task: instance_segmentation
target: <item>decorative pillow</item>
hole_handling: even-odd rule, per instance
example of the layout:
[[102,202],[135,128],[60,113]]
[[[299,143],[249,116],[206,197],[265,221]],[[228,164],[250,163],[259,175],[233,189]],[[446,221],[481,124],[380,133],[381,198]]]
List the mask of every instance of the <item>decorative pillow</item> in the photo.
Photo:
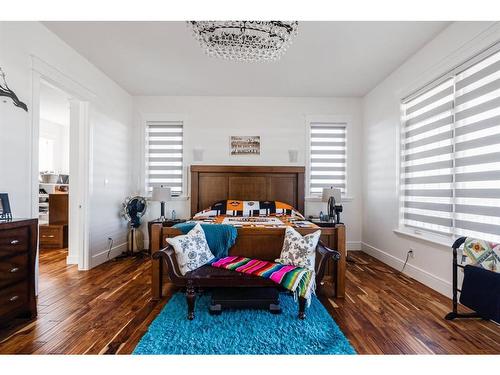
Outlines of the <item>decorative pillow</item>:
[[280,258],[275,261],[282,264],[292,265],[305,268],[314,271],[315,269],[315,251],[321,234],[320,230],[302,237],[302,235],[291,227],[286,227],[285,236]]
[[203,230],[200,224],[198,224],[185,235],[180,235],[173,238],[167,238],[168,243],[173,246],[175,253],[177,262],[179,266],[181,274],[184,275],[188,272],[194,270],[211,261],[214,257],[210,250]]
[[224,200],[215,203],[210,207],[194,215],[194,218],[200,218],[213,217],[221,215],[234,216],[259,216],[282,215],[289,215],[297,217],[304,220],[304,217],[290,205],[279,201],[252,201],[230,200]]

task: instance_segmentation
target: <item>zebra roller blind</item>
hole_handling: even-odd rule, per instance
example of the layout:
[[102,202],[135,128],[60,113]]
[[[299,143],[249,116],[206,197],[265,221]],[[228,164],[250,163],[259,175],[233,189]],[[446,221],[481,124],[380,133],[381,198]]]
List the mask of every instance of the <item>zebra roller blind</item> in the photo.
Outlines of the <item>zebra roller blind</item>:
[[437,84],[402,103],[403,122],[401,156],[401,220],[403,225],[453,236],[470,236],[500,243],[500,53],[497,45],[493,50],[464,66],[457,68]]
[[149,196],[152,192],[153,186],[163,185],[171,188],[172,195],[178,196],[183,193],[183,121],[146,121],[146,190]]
[[347,124],[342,122],[310,122],[310,154],[309,177],[309,191],[310,195],[315,196],[321,195],[323,188],[332,187],[340,188],[344,195],[346,191],[346,134]]

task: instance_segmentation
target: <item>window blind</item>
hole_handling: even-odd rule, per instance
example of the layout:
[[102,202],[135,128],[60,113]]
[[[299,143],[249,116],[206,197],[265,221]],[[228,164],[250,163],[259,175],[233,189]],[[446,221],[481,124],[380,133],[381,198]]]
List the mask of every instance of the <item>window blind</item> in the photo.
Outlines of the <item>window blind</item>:
[[446,78],[430,89],[420,93],[402,104],[403,125],[401,155],[401,218],[404,225],[449,235],[475,237],[500,243],[500,52],[495,52],[482,59],[464,67],[458,67]]
[[148,194],[151,194],[153,187],[161,185],[166,186],[171,188],[172,194],[177,196],[183,193],[183,121],[146,121],[146,190]]
[[343,194],[345,194],[346,188],[346,136],[347,124],[342,122],[310,122],[310,154],[309,177],[309,191],[310,195],[321,195],[323,188],[332,187],[340,188]]

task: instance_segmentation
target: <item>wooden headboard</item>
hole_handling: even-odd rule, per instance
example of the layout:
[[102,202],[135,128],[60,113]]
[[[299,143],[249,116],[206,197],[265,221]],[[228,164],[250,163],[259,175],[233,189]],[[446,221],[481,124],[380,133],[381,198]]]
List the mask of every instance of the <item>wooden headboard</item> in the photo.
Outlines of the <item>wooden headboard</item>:
[[219,201],[227,199],[250,200],[274,200],[287,203],[297,208],[299,212],[304,213],[304,178],[305,168],[288,166],[233,166],[211,165],[191,165],[191,216]]

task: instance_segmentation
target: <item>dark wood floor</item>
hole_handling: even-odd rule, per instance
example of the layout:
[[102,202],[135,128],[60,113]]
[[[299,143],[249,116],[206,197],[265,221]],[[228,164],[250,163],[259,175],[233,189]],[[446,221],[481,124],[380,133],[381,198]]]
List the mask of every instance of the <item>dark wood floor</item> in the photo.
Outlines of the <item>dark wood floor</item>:
[[[17,325],[0,331],[0,353],[50,353],[67,354],[130,353],[173,292],[167,285],[166,298],[156,305],[150,301],[150,261],[146,259],[129,259],[106,263],[88,272],[78,272],[75,266],[67,266],[65,262],[66,252],[61,249],[42,253],[40,260],[40,286],[38,304],[39,314],[37,319],[31,322],[17,322]],[[438,293],[392,269],[364,253],[351,252],[354,263],[348,263],[347,296],[345,300],[321,298],[323,302],[352,344],[359,353],[388,354],[468,353],[472,354],[487,353],[500,354],[500,325],[479,320],[449,322],[442,319],[450,308],[450,301]]]

